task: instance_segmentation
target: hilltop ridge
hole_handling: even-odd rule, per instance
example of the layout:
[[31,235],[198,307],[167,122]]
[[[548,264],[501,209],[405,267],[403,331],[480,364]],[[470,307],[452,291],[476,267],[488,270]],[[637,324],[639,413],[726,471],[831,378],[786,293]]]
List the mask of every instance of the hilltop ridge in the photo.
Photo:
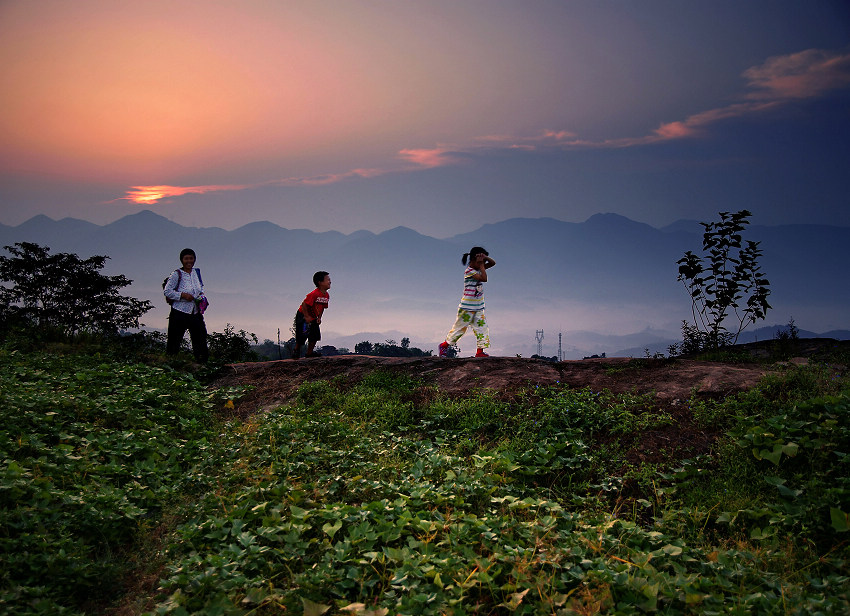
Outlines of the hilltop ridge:
[[331,357],[236,364],[231,365],[213,387],[249,386],[251,390],[235,402],[234,414],[244,417],[280,406],[290,401],[303,383],[331,379],[342,387],[350,386],[376,370],[405,375],[421,383],[419,396],[428,388],[450,396],[465,396],[477,391],[490,391],[500,396],[512,396],[524,388],[562,384],[572,388],[589,388],[594,391],[608,390],[617,393],[651,394],[660,407],[675,406],[691,396],[718,397],[753,388],[770,369],[760,364],[730,364],[684,359],[653,359],[607,358],[553,362],[537,359],[501,357],[448,359],[436,357],[407,358],[345,355]]
[[[366,375],[378,371],[406,375],[421,383],[421,388],[430,388],[453,397],[488,390],[500,396],[511,396],[528,387],[557,385],[618,393],[650,394],[659,407],[674,407],[691,397],[717,398],[747,390],[755,386],[765,375],[782,370],[789,366],[806,364],[810,359],[821,361],[831,356],[846,356],[850,351],[850,341],[825,338],[795,340],[788,348],[789,360],[773,364],[763,363],[777,348],[774,340],[742,344],[731,348],[739,357],[735,362],[705,361],[686,357],[674,358],[598,358],[552,362],[541,359],[510,357],[469,358],[411,357],[379,357],[364,355],[350,355],[231,364],[211,387],[250,386],[248,393],[235,402],[234,414],[244,417],[285,404],[292,398],[302,383],[334,379],[342,386],[354,384]],[[747,356],[752,358],[751,362],[742,361]]]

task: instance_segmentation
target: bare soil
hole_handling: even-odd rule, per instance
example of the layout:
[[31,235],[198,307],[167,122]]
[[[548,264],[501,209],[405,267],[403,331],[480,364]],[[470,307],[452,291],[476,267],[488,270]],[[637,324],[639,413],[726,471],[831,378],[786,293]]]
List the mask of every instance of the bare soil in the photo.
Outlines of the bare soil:
[[623,464],[679,459],[710,451],[719,435],[716,430],[697,425],[692,415],[688,399],[719,399],[754,388],[765,375],[808,363],[810,359],[822,360],[827,353],[850,355],[850,342],[827,339],[796,340],[789,349],[793,355],[783,362],[766,363],[764,359],[777,353],[776,340],[735,346],[736,362],[701,361],[687,358],[601,358],[556,362],[535,359],[506,357],[472,358],[392,358],[355,355],[237,364],[230,365],[212,387],[250,386],[249,391],[235,401],[235,407],[225,412],[244,419],[291,401],[300,386],[307,382],[332,379],[342,388],[350,387],[372,372],[379,370],[410,376],[423,384],[410,393],[410,400],[424,403],[437,390],[444,395],[463,397],[477,390],[491,390],[504,399],[510,399],[520,391],[535,386],[562,384],[571,387],[618,393],[647,394],[651,407],[672,417],[674,422],[662,428],[643,432],[627,451]]
[[229,366],[226,374],[215,383],[215,387],[252,386],[251,391],[237,401],[234,414],[244,417],[282,405],[289,401],[304,382],[342,378],[342,382],[354,384],[368,374],[378,370],[411,376],[449,396],[464,396],[475,390],[490,389],[506,395],[530,386],[564,384],[574,388],[589,388],[595,391],[609,390],[616,393],[653,393],[661,405],[690,398],[692,394],[713,397],[720,397],[754,387],[771,368],[758,364],[731,364],[683,359],[650,359],[608,358],[555,362],[536,359],[502,357],[445,359],[436,357],[406,358],[348,355],[330,357],[237,364]]
[[609,390],[616,393],[653,394],[661,406],[673,405],[692,396],[718,398],[750,389],[766,374],[784,369],[788,366],[805,364],[811,359],[822,360],[830,354],[847,356],[850,352],[850,342],[830,339],[802,339],[788,344],[783,350],[789,359],[778,363],[766,363],[765,359],[777,353],[777,340],[739,345],[730,349],[737,361],[703,361],[687,358],[598,358],[559,362],[513,357],[457,358],[450,359],[434,357],[406,358],[353,355],[235,364],[230,365],[212,387],[251,386],[251,391],[237,402],[232,413],[243,418],[287,403],[295,394],[299,386],[306,382],[335,379],[353,385],[369,373],[380,370],[407,375],[437,388],[445,395],[464,396],[475,390],[490,389],[507,396],[529,386],[561,383],[573,388],[589,388],[595,391]]

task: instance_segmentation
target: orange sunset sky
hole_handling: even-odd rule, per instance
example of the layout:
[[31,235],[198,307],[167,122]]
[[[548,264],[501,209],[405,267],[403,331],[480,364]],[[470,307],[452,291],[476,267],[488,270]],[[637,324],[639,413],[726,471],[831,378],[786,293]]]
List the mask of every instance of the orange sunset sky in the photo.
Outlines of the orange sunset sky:
[[183,224],[234,228],[258,219],[293,228],[381,231],[401,224],[440,238],[515,216],[546,216],[578,222],[599,211],[612,211],[659,226],[681,218],[707,219],[720,209],[751,209],[760,223],[813,222],[849,225],[850,49],[850,9],[846,2],[738,1],[443,1],[191,1],[15,0],[0,3],[0,224],[17,225],[38,213],[105,223],[146,207]]

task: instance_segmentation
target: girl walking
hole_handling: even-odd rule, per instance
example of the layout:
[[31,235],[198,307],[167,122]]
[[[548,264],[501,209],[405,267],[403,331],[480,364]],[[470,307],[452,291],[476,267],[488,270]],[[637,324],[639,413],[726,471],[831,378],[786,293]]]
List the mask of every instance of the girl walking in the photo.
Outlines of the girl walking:
[[476,338],[477,351],[475,357],[488,357],[484,350],[490,346],[489,331],[485,318],[484,307],[483,283],[487,281],[487,274],[486,270],[494,266],[495,262],[484,248],[476,246],[462,256],[462,262],[466,267],[464,275],[464,292],[458,308],[457,318],[455,323],[447,335],[446,340],[439,345],[439,357],[448,357],[448,348],[456,343],[470,326]]

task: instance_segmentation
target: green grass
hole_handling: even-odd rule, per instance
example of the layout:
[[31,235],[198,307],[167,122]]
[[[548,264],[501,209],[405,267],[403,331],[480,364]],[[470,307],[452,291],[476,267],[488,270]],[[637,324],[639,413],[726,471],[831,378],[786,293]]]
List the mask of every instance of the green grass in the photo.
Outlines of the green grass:
[[[825,364],[790,369],[752,391],[720,401],[689,401],[695,420],[720,435],[711,451],[687,460],[673,446],[644,464],[624,461],[649,431],[675,431],[676,420],[649,397],[555,387],[530,388],[509,399],[482,390],[454,400],[414,379],[378,371],[357,384],[339,380],[303,384],[293,403],[244,422],[221,420],[215,412],[234,391],[212,395],[190,375],[159,367],[74,354],[24,353],[0,348],[0,552],[0,612],[11,614],[108,614],[121,604],[124,613],[205,614],[737,614],[845,613],[850,605],[850,516],[850,385],[843,369]],[[159,590],[125,592],[129,579],[156,574]]]

